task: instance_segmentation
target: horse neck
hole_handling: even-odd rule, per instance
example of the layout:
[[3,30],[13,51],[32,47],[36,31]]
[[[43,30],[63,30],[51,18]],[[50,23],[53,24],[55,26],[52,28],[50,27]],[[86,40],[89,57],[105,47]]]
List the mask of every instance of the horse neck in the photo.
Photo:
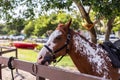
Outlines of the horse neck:
[[[79,34],[74,32],[72,36],[72,41],[70,45],[72,45],[72,47],[70,47],[70,51],[69,54],[74,63],[80,72],[88,74],[95,75],[99,76],[99,73],[102,73],[102,69],[103,71],[102,67],[106,68],[107,71],[107,67],[105,62],[105,64],[101,64],[104,63],[105,60],[100,58],[103,57],[106,59],[109,57],[104,56],[105,51],[103,50],[101,49],[103,48],[99,48],[94,44],[90,42],[82,36]],[[104,72],[103,75],[105,74]]]

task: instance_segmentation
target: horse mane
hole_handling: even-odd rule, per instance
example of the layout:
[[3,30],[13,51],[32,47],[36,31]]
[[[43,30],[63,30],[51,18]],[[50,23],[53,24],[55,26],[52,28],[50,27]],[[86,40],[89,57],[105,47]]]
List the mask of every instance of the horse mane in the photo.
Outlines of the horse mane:
[[95,50],[97,46],[95,46],[97,45],[91,42],[87,39],[85,39],[87,38],[78,32],[75,33],[77,34],[83,39],[87,42],[88,42]]

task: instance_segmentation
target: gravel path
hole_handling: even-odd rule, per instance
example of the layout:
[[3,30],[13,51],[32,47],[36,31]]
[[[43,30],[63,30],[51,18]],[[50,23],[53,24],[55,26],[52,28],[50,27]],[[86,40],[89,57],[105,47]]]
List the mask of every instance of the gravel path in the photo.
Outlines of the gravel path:
[[[14,78],[15,76],[14,80],[36,80],[36,77],[29,73],[21,70],[20,71],[19,69],[17,74],[15,69],[14,71]],[[11,74],[11,70],[7,68],[3,68],[5,69],[2,69],[2,80],[11,80],[12,79]]]
[[[19,69],[17,74],[15,69],[14,71],[14,78],[15,76],[14,80],[36,80],[36,77],[29,73],[21,70],[20,71]],[[3,68],[5,69],[2,69],[2,80],[12,80],[11,74],[11,70],[7,68]],[[73,72],[78,72],[75,68],[65,67],[58,67],[65,70],[69,70]],[[19,72],[19,76],[18,74]]]

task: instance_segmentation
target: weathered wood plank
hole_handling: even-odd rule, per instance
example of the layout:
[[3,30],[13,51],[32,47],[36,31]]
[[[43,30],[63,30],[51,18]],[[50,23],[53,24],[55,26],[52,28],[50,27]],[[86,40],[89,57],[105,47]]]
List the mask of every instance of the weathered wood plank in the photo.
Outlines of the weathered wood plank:
[[[102,80],[102,78],[97,77],[85,74],[78,73],[74,73],[69,71],[60,69],[54,67],[39,65],[34,65],[34,63],[22,61],[15,59],[13,63],[14,64],[16,69],[20,69],[31,73],[32,74],[37,74],[35,75],[50,79],[51,80]],[[7,65],[8,59],[9,58],[4,57],[0,57],[0,64],[4,64]]]
[[0,46],[0,48],[7,49],[17,49],[14,47],[10,47],[4,46]]
[[7,50],[0,52],[0,54],[4,54],[14,51],[16,51],[16,49],[11,49]]

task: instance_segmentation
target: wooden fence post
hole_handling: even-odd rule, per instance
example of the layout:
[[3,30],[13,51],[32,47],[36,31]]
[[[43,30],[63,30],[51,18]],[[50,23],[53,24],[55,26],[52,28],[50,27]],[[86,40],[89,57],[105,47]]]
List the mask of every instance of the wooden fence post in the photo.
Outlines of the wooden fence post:
[[15,55],[16,54],[15,56],[18,60],[18,51],[16,47]]
[[0,80],[2,80],[2,67],[0,63]]
[[[2,80],[2,65],[0,63],[0,80]],[[2,48],[0,48],[0,57],[2,54],[1,51],[2,53]]]
[[[16,47],[15,54],[16,59],[18,59],[18,49]],[[17,74],[18,73],[18,69],[16,69]]]

